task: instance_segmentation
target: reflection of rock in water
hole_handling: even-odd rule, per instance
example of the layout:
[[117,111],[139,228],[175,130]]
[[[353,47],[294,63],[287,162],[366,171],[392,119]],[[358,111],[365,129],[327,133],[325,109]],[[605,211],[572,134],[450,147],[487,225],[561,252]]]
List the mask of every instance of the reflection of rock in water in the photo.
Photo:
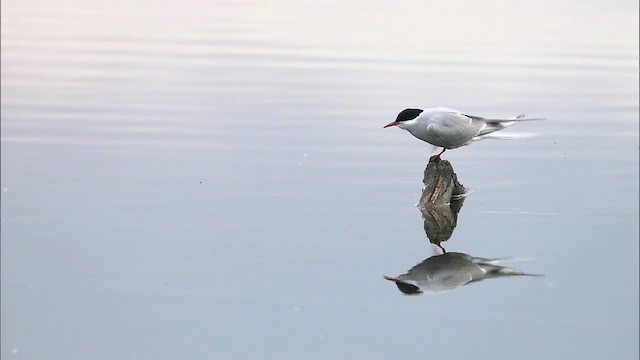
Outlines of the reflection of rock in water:
[[406,273],[394,278],[385,276],[387,280],[394,281],[400,291],[406,294],[417,294],[426,291],[443,291],[452,289],[469,283],[491,278],[514,276],[540,276],[540,275],[524,273],[516,269],[495,265],[501,259],[493,259],[477,258],[463,253],[452,252],[430,257],[412,268]]
[[423,215],[425,232],[432,243],[437,245],[444,251],[440,243],[449,239],[457,223],[457,215],[462,206],[467,189],[463,185],[458,182],[457,177],[449,161],[439,160],[429,162],[424,172],[424,187],[420,201],[418,205]]

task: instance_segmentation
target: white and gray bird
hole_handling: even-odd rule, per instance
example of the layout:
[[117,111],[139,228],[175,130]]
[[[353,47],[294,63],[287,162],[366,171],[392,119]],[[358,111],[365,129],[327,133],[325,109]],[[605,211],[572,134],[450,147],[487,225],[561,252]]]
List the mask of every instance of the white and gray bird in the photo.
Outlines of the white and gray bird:
[[497,265],[497,263],[508,258],[489,259],[471,256],[464,253],[451,252],[434,256],[426,259],[412,268],[406,273],[396,277],[384,276],[386,280],[395,282],[401,292],[408,294],[417,294],[427,291],[447,291],[470,283],[492,278],[516,276],[525,276],[538,277],[543,275],[525,273],[516,269]]
[[453,109],[442,107],[423,109],[408,108],[398,114],[396,120],[384,126],[384,128],[396,126],[408,131],[417,138],[443,150],[430,158],[434,160],[440,157],[445,150],[457,148],[478,140],[489,137],[507,139],[521,136],[497,136],[493,133],[521,121],[530,120],[543,120],[541,119],[525,119],[523,114],[507,119],[491,119],[462,113]]

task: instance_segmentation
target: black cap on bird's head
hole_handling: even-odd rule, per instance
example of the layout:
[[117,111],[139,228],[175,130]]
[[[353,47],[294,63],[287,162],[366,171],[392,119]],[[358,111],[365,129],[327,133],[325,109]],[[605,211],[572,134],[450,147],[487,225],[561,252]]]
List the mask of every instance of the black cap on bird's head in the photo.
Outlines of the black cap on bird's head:
[[422,293],[422,290],[417,286],[416,285],[405,282],[397,278],[386,276],[384,276],[385,279],[391,281],[395,282],[396,285],[401,292],[407,295],[411,295],[420,294]]
[[396,122],[400,122],[405,121],[412,120],[419,116],[423,111],[422,109],[417,109],[409,108],[404,110],[399,113],[396,119]]
[[418,117],[423,111],[422,109],[407,108],[400,112],[397,117],[395,121],[388,124],[384,126],[384,128],[392,126],[395,126],[405,121],[413,120],[414,119]]

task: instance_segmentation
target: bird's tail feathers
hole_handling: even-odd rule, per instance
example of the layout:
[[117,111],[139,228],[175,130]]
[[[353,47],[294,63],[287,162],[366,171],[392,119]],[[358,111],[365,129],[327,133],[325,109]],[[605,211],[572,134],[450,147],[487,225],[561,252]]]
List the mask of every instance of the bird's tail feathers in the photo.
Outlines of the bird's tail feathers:
[[536,274],[526,273],[519,270],[513,268],[494,265],[486,264],[482,264],[481,268],[486,271],[487,278],[497,277],[512,276],[520,276],[541,277],[545,276],[542,274]]
[[538,136],[538,134],[529,132],[509,133],[491,132],[493,133],[489,133],[476,137],[472,140],[477,141],[486,138],[502,140],[515,140],[519,139],[532,138]]
[[529,260],[532,258],[522,257],[518,257],[512,256],[510,257],[484,258],[475,257],[473,261],[476,265],[483,269],[486,273],[488,278],[496,277],[513,276],[522,276],[541,277],[545,276],[542,274],[538,274],[526,273],[514,268],[503,266],[497,264],[504,261],[524,261]]
[[485,117],[484,121],[488,123],[503,123],[507,122],[526,121],[534,121],[547,120],[544,118],[525,118],[525,114],[520,114],[520,115],[512,117],[513,118],[503,119],[486,119]]
[[534,260],[534,257],[526,256],[503,256],[501,257],[488,258],[476,257],[474,259],[474,263],[482,265],[497,265],[498,263],[510,261],[508,262],[517,262]]

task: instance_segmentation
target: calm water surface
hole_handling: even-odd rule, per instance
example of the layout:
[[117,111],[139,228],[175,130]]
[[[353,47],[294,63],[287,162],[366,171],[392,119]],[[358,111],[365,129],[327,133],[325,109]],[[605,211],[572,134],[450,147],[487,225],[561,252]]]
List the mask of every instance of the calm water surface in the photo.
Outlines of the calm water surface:
[[[444,359],[638,359],[638,3],[633,1],[449,2],[280,1],[276,2],[208,1],[167,2],[13,1],[2,1],[2,292],[1,357],[5,359],[386,359],[426,357]],[[382,275],[397,276],[441,251],[428,241],[416,203],[420,197],[428,147],[400,129],[382,129],[402,108],[449,106],[471,114],[498,117],[523,114],[548,120],[518,124],[510,131],[536,133],[536,137],[512,141],[486,141],[445,153],[461,183],[472,190],[461,209],[451,238],[443,243],[448,251],[488,258],[516,257],[503,265],[544,276],[491,279],[444,291],[405,296]]]

